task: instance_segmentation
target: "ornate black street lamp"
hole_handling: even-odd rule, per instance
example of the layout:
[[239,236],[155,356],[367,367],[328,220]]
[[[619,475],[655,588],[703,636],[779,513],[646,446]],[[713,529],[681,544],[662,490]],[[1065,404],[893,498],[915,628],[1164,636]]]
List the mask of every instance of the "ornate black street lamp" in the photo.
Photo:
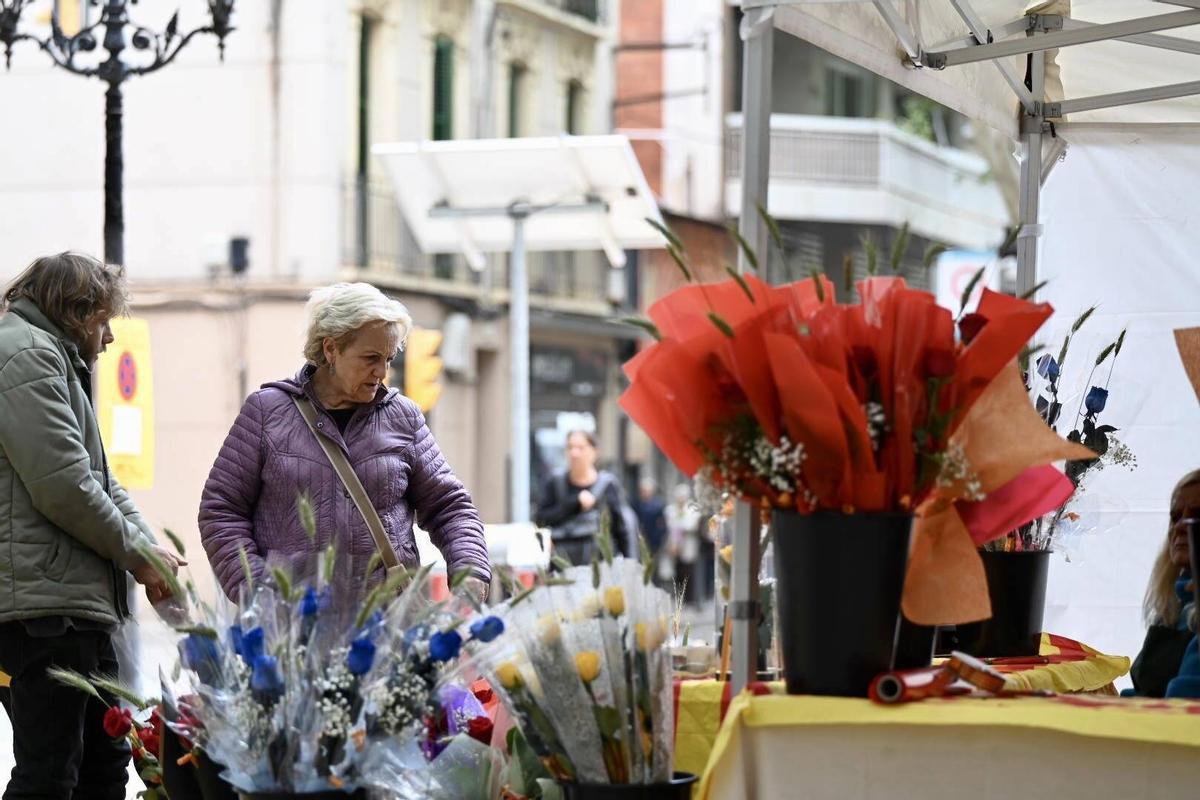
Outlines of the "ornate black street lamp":
[[[100,20],[67,37],[62,30],[56,12],[53,17],[51,36],[45,40],[18,30],[21,14],[34,0],[0,0],[0,42],[4,46],[6,66],[10,68],[13,44],[22,41],[34,42],[49,55],[55,66],[81,76],[98,78],[106,83],[105,124],[106,142],[105,177],[104,255],[107,263],[124,264],[123,171],[122,126],[123,105],[122,84],[126,79],[154,72],[170,64],[194,36],[207,33],[217,36],[222,62],[224,57],[225,37],[234,29],[229,25],[235,0],[207,0],[212,24],[182,35],[177,31],[178,11],[170,20],[161,35],[129,20],[127,8],[138,0],[90,0],[90,6],[102,6]],[[109,56],[98,63],[83,66],[75,61],[82,53],[84,61],[100,44]],[[121,54],[130,47],[142,53],[141,63],[125,63]]]

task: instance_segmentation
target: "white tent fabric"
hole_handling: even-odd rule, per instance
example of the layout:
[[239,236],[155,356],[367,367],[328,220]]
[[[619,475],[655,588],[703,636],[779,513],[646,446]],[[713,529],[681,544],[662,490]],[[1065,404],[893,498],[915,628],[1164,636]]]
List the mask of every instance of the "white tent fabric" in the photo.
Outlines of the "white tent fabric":
[[[1169,493],[1184,472],[1200,467],[1200,411],[1176,351],[1172,330],[1200,325],[1200,270],[1196,265],[1200,244],[1200,195],[1194,189],[1200,161],[1194,133],[1162,130],[1073,132],[1069,157],[1057,169],[1043,190],[1044,235],[1038,277],[1050,281],[1042,296],[1058,310],[1038,340],[1057,346],[1074,316],[1095,302],[1100,308],[1075,339],[1064,373],[1068,387],[1080,391],[1098,351],[1126,325],[1130,331],[1113,375],[1110,399],[1101,421],[1121,428],[1117,435],[1135,451],[1139,464],[1133,473],[1110,467],[1100,472],[1079,499],[1085,527],[1098,522],[1099,528],[1067,543],[1070,562],[1053,555],[1045,629],[1078,639],[1109,653],[1136,655],[1146,630],[1139,613],[1152,562],[1165,539]],[[1064,405],[1072,416],[1075,406],[1068,402]]]
[[[941,70],[915,69],[904,65],[897,39],[871,2],[818,3],[798,2],[777,7],[775,26],[1010,135],[1017,133],[1017,100],[993,63],[966,64]],[[1071,99],[1200,79],[1200,56],[1120,42],[1100,42],[1060,49],[1056,61],[1061,67],[1063,95]],[[971,0],[971,5],[986,25],[996,28],[1020,17],[1029,5],[1056,13],[1069,6],[1072,19],[1099,24],[1181,11],[1182,7],[1148,0],[1078,0],[1031,4],[1024,0]],[[1200,122],[1200,99],[1194,97],[1086,112],[1071,117],[1072,122]],[[917,26],[924,50],[969,34],[968,28],[947,0],[921,0]],[[1161,35],[1200,40],[1200,26],[1163,31]],[[1024,56],[1005,59],[1022,77],[1026,68]],[[1062,100],[1052,83],[1048,87],[1050,100]],[[898,9],[907,5],[890,0]]]

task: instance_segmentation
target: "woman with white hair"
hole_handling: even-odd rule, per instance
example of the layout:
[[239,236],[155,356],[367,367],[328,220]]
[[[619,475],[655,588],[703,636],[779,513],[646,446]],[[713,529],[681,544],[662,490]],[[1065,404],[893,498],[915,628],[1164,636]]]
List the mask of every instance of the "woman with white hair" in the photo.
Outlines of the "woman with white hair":
[[[418,523],[444,555],[450,575],[470,571],[464,587],[481,598],[491,575],[482,524],[468,492],[447,465],[416,404],[383,383],[391,363],[406,340],[413,324],[405,307],[367,283],[335,284],[313,292],[307,307],[306,364],[294,378],[266,384],[247,399],[214,464],[204,490],[199,517],[201,537],[216,576],[228,597],[236,600],[245,578],[240,553],[244,551],[256,581],[271,562],[288,562],[304,568],[334,540],[342,566],[338,576],[342,588],[359,591],[383,581],[385,567],[419,565],[412,524]],[[310,540],[299,516],[298,497],[308,495],[316,516],[317,539]],[[380,564],[368,576],[367,564]]]

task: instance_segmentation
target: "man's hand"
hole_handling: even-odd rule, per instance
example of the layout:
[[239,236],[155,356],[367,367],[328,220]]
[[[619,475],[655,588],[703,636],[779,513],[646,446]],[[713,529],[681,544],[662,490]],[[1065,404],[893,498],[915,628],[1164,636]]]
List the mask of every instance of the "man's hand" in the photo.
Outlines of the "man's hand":
[[596,504],[596,497],[588,490],[582,490],[577,497],[582,511],[586,512],[591,510]]
[[[147,597],[153,603],[170,597],[171,591],[164,577],[151,561],[147,560],[130,572],[135,580],[146,588]],[[150,550],[172,574],[177,574],[179,566],[186,566],[187,562],[183,558],[172,552],[156,545],[150,545]]]
[[489,591],[489,585],[480,579],[475,577],[468,577],[462,581],[457,590],[457,592],[465,597],[474,598],[476,604],[482,604],[487,598]]

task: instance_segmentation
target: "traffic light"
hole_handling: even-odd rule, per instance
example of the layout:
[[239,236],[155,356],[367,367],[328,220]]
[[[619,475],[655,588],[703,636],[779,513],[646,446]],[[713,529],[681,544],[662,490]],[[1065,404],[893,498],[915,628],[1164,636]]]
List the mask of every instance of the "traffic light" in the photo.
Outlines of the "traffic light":
[[442,360],[437,354],[443,338],[441,332],[424,329],[414,329],[410,333],[404,354],[404,393],[424,412],[430,411],[439,399],[442,389],[439,379],[441,375],[443,366]]

